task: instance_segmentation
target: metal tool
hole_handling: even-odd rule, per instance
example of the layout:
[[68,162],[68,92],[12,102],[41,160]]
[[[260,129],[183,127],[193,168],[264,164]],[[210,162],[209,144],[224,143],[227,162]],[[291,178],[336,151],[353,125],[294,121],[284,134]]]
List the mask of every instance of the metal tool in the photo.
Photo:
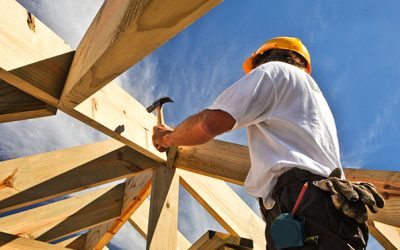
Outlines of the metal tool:
[[156,110],[157,124],[158,125],[164,125],[163,110],[163,104],[167,103],[168,102],[173,102],[173,100],[169,97],[161,97],[148,107],[146,109],[149,113],[154,112],[152,111]]

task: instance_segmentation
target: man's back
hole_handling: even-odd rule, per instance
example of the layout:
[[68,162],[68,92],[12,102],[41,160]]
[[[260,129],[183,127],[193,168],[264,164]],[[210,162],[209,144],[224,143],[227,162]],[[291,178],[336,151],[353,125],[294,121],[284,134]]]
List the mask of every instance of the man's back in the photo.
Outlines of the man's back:
[[245,183],[246,190],[254,197],[263,197],[266,208],[273,206],[273,201],[270,196],[272,189],[276,182],[278,176],[292,167],[304,169],[316,174],[327,176],[335,168],[340,166],[339,149],[334,120],[328,105],[319,88],[311,76],[299,68],[283,62],[269,62],[258,67],[222,93],[210,109],[221,109],[231,114],[235,118],[236,123],[233,129],[247,127],[248,141],[251,158],[251,168]]

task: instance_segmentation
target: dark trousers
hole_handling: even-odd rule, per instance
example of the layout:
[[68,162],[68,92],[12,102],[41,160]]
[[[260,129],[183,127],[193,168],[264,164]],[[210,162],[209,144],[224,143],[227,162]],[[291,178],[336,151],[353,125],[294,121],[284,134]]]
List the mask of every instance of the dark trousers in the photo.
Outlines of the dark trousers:
[[[365,249],[368,238],[368,228],[366,224],[359,224],[354,220],[344,215],[341,211],[336,209],[331,200],[329,192],[322,191],[310,183],[310,184],[298,209],[296,215],[305,218],[305,225],[306,237],[313,236],[318,236],[318,241],[307,243],[302,248],[289,248],[292,249],[321,249],[325,250],[350,249]],[[265,235],[267,242],[267,250],[277,250],[270,236],[270,227],[273,220],[282,213],[290,213],[296,201],[302,187],[305,182],[324,179],[324,177],[310,173],[309,171],[293,168],[280,176],[277,183],[274,188],[272,196],[276,202],[273,208],[269,210],[265,210],[260,198],[260,208],[267,225]]]

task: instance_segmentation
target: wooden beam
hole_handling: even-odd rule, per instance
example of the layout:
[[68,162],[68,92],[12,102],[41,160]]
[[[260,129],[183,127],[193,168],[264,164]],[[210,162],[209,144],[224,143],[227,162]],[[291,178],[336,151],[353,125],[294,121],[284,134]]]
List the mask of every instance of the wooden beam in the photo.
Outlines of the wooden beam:
[[127,0],[125,1],[105,1],[78,47],[66,83],[61,100],[61,106],[73,108],[136,63],[142,59],[221,2],[223,0],[195,0],[189,1],[173,0],[163,1]]
[[[0,31],[1,35],[0,50],[0,67],[8,71],[52,57],[72,51],[71,50],[70,46],[63,41],[58,35],[53,32],[45,25],[41,21],[37,19],[16,1],[12,0],[2,0],[0,3],[0,9],[3,10],[0,19]],[[31,29],[32,25],[28,25],[33,22],[28,20],[28,15],[30,15],[32,20],[34,20],[34,29]]]
[[182,146],[178,148],[178,155],[175,162],[175,166],[192,172],[216,178],[237,184],[243,185],[245,179],[250,168],[250,160],[248,148],[245,146],[217,140],[213,140],[201,145],[184,147]]
[[4,217],[0,218],[0,226],[1,230],[7,233],[17,235],[28,238],[49,242],[84,230],[117,218],[121,215],[121,211],[124,191],[124,185],[123,183],[116,186],[104,188],[91,192],[31,209]]
[[224,181],[192,173],[179,169],[178,173],[180,177],[180,183],[224,228],[229,234],[248,238],[253,240],[255,249],[263,249],[266,245],[264,232],[265,230],[265,222],[256,214],[253,211]]
[[368,221],[368,227],[370,232],[377,241],[387,250],[393,250],[400,249],[400,228],[388,225],[374,221]]
[[372,182],[380,193],[387,199],[394,197],[400,197],[400,172],[396,171],[369,170],[365,169],[357,169],[346,168],[344,171],[347,179],[354,181],[359,181]]
[[369,220],[371,220],[379,222],[396,227],[400,227],[400,216],[392,216],[400,214],[400,197],[391,197],[387,199],[385,199],[385,206],[384,208],[379,210],[378,213],[374,214],[370,212],[368,216]]
[[177,249],[178,216],[179,182],[179,176],[175,173],[175,169],[162,166],[154,169],[152,184],[152,189],[150,205],[150,209],[148,229],[147,245],[146,249]]
[[[146,198],[144,201],[128,220],[131,225],[145,238],[143,239],[147,239],[148,220],[149,216],[150,203]],[[190,248],[191,244],[182,233],[178,230],[177,235],[177,249],[180,250],[186,250]]]
[[[69,46],[52,31],[36,20],[36,32],[32,32],[26,24],[27,11],[14,0],[0,1],[0,9],[7,9],[7,14],[0,16],[0,32],[8,35],[6,39],[2,39],[0,49],[0,79],[36,98],[54,107],[58,108],[59,99],[74,53]],[[77,110],[69,108],[61,108],[62,111],[120,141],[138,151],[160,162],[167,160],[165,154],[158,152],[151,144],[152,128],[156,123],[155,116],[148,113],[142,105],[115,84],[111,83],[109,87],[103,89],[81,104]],[[28,47],[29,53],[21,55],[20,52],[24,50]],[[13,29],[9,28],[16,24],[21,25]]]
[[121,214],[116,220],[101,225],[91,229],[87,233],[87,239],[85,249],[102,249],[111,239],[125,223],[142,203],[150,193],[151,187],[151,179],[152,173],[148,172],[127,179],[125,182],[125,189]]
[[[97,129],[122,142],[136,150],[160,162],[167,160],[165,154],[157,151],[151,143],[152,128],[156,123],[156,119],[153,114],[149,114],[143,106],[116,84],[110,84],[79,105],[76,109],[61,108],[62,111],[83,122]],[[44,102],[56,107],[58,99],[52,95],[37,87],[32,85],[27,80],[22,78],[17,75],[0,68],[0,79],[28,93]]]
[[29,95],[13,86],[8,84],[1,80],[0,81],[0,123],[16,121],[47,116],[55,115],[57,110],[53,107]]
[[0,162],[0,212],[8,211],[28,205],[62,196],[74,192],[116,180],[131,177],[144,169],[150,169],[161,164],[137,152],[117,141],[113,140],[108,140],[102,142],[65,149],[57,151]]
[[[86,241],[87,234],[85,233],[65,240],[58,243],[55,245],[63,246],[77,250],[84,250],[85,245]],[[101,250],[108,250],[110,249],[106,246]]]
[[51,244],[39,241],[21,237],[1,232],[0,233],[0,249],[8,249],[29,250],[35,249],[48,250],[65,250],[70,248],[65,248],[61,246]]
[[120,87],[114,83],[110,83],[74,109],[73,110],[65,109],[61,109],[76,118],[82,121],[96,129],[118,140],[134,149],[159,162],[163,162],[167,159],[165,153],[161,153],[156,150],[152,143],[152,138],[153,128],[156,124],[156,119],[155,115],[148,113],[145,107],[136,100]]
[[189,250],[212,250],[225,249],[222,247],[230,247],[227,249],[239,249],[244,250],[249,249],[253,249],[253,244],[252,240],[222,233],[209,230],[190,247]]

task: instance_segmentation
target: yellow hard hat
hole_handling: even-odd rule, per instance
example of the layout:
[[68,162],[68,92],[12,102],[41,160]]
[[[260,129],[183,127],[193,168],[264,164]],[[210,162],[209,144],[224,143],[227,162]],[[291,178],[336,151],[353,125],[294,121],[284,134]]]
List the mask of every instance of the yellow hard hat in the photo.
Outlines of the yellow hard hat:
[[303,56],[307,63],[306,69],[309,74],[311,74],[311,61],[309,53],[306,47],[304,46],[299,38],[291,37],[275,37],[265,43],[256,51],[248,58],[244,61],[243,65],[243,69],[246,74],[250,72],[253,68],[253,61],[256,56],[262,54],[267,51],[271,49],[281,49],[288,50],[296,52],[302,56]]

